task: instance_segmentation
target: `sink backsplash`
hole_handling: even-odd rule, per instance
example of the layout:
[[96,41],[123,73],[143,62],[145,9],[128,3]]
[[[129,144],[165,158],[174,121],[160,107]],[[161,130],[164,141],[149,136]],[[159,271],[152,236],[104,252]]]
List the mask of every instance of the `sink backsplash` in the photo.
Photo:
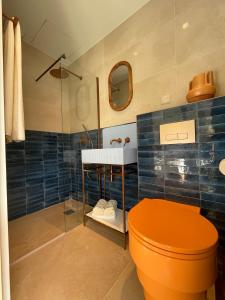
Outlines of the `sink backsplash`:
[[[114,148],[123,147],[124,145],[125,138],[129,137],[130,138],[130,142],[125,145],[126,148],[137,148],[137,124],[135,123],[131,123],[129,124],[115,126],[107,128],[104,128],[102,131],[103,144],[103,148]],[[116,139],[121,137],[122,141],[121,143],[115,142],[111,143],[113,144],[111,146],[110,142],[112,139]]]

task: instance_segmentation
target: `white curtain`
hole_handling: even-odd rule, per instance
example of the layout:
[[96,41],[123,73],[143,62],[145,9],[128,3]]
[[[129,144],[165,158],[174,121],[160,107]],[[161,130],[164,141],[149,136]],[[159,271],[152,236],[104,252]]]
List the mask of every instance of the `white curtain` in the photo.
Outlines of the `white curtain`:
[[21,33],[19,21],[15,27],[15,29],[12,21],[8,21],[8,23],[4,35],[4,57],[3,55],[4,63],[4,88],[5,110],[5,126],[6,142],[16,141],[17,142],[25,140],[24,117],[23,101],[22,86],[22,61],[21,38]]

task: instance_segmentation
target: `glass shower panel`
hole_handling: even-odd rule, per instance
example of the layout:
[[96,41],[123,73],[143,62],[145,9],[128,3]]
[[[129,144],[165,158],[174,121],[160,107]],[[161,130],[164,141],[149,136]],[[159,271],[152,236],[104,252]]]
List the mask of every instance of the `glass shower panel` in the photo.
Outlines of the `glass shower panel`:
[[[11,263],[62,234],[65,232],[64,197],[61,187],[61,160],[63,152],[62,143],[62,124],[61,120],[62,116],[61,105],[61,81],[47,73],[37,83],[35,79],[45,67],[46,69],[46,61],[40,69],[40,61],[34,59],[25,53],[23,72],[23,94],[25,111],[25,115],[26,131],[26,141],[18,143],[11,143],[6,145],[7,155],[8,206],[9,226],[10,259]],[[59,63],[55,68],[60,68]],[[31,51],[25,47],[25,51]]]
[[[66,68],[69,75],[66,79],[62,79],[62,113],[64,116],[62,125],[64,134],[68,134],[68,138],[70,139],[70,146],[64,149],[64,163],[68,163],[70,170],[70,192],[70,197],[65,203],[65,226],[67,231],[82,223],[82,174],[81,151],[83,149],[98,147],[98,108],[97,85],[97,78],[75,63],[71,66]],[[97,175],[93,174],[87,178],[86,185],[88,204],[91,205],[95,204],[99,197],[99,183]]]

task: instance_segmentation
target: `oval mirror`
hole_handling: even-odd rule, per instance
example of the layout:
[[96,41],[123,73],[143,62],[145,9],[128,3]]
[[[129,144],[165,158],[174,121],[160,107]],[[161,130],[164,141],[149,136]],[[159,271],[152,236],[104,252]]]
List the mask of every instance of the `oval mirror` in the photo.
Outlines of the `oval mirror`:
[[122,62],[117,63],[112,69],[109,75],[108,81],[109,95],[109,101],[110,105],[114,110],[119,111],[124,110],[130,103],[132,99],[133,95],[132,71],[131,67],[129,63],[125,61],[120,61]]

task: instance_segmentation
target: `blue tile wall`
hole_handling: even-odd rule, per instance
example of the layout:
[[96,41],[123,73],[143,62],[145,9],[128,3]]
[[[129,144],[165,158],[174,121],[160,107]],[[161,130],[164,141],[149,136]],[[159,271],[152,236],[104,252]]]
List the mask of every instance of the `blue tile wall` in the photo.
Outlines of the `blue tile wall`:
[[[82,180],[81,157],[81,150],[92,146],[90,145],[82,145],[80,138],[85,136],[84,132],[80,133],[68,134],[45,132],[30,131],[26,131],[26,142],[6,144],[7,164],[8,200],[8,208],[9,220],[11,220],[61,202],[70,198],[82,201]],[[98,179],[96,175],[91,175],[86,181],[87,196],[90,204],[94,205],[100,197],[100,193],[98,183]],[[96,149],[97,145],[98,130],[93,130],[89,132],[94,146]]]
[[31,213],[60,202],[69,199],[71,191],[71,166],[69,161],[65,161],[64,157],[66,150],[70,150],[70,135],[66,134],[34,131],[26,131],[26,142],[6,144],[7,168],[8,200],[8,210],[9,220]]
[[[91,148],[91,144],[82,144],[81,139],[86,137],[85,132],[68,134],[33,131],[26,130],[26,142],[6,144],[7,164],[8,200],[8,208],[9,220],[14,219],[58,203],[70,198],[77,200],[82,201],[82,174],[81,149]],[[125,179],[126,195],[126,208],[129,209],[136,203],[138,198],[137,191],[137,165],[128,166],[127,170],[134,169],[134,174],[127,174]],[[86,187],[88,203],[94,206],[101,195],[99,188],[99,179],[97,175],[91,173],[86,179]],[[121,192],[121,178],[115,177],[111,183],[108,177],[106,183],[107,188],[106,193],[106,199],[117,199],[119,207],[122,207]],[[97,149],[98,141],[98,130],[88,131],[93,142],[93,147]]]
[[[214,223],[219,231],[220,239],[220,245],[225,248],[225,177],[219,171],[218,166],[221,159],[225,158],[225,97],[220,97],[193,104],[190,104],[178,107],[137,116],[138,140],[138,160],[139,164],[138,173],[139,185],[138,187],[139,199],[146,197],[153,198],[163,198],[183,203],[187,203],[202,207],[201,208],[202,213]],[[196,119],[196,144],[160,145],[159,125],[163,124],[182,121]]]

